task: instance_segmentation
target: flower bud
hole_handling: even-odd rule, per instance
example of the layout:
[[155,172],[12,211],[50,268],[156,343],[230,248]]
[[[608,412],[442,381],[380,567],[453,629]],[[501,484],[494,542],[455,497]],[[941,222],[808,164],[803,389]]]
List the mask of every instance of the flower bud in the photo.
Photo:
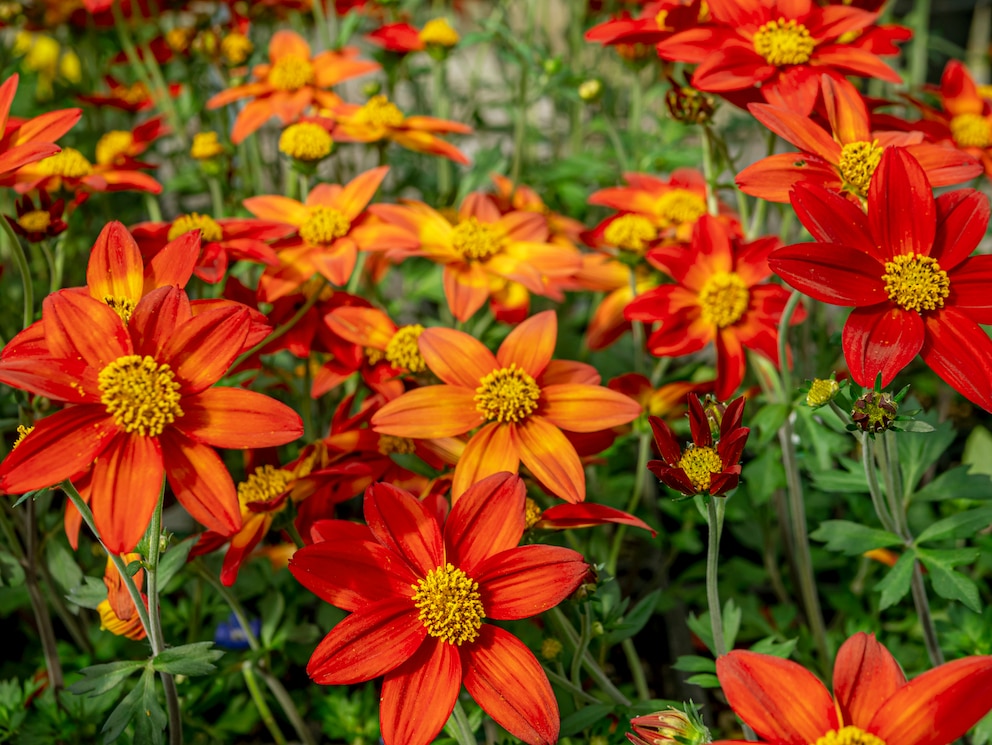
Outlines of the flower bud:
[[712,741],[709,731],[695,713],[691,714],[673,708],[632,719],[631,723],[634,733],[627,733],[628,740],[635,745],[703,745]]
[[810,385],[806,398],[807,405],[812,408],[818,408],[828,404],[839,391],[839,385],[836,380],[832,379],[814,379]]
[[583,81],[578,87],[577,91],[580,99],[588,103],[592,103],[598,100],[602,96],[603,90],[603,83],[599,80],[594,78]]
[[863,395],[854,402],[851,416],[854,423],[860,430],[870,433],[877,433],[887,430],[894,422],[896,418],[898,407],[890,394],[871,390]]

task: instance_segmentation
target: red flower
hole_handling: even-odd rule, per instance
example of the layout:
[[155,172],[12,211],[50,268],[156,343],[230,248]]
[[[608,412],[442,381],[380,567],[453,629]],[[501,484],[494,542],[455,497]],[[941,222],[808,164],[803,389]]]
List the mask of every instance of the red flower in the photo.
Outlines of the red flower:
[[61,149],[54,142],[76,124],[81,116],[81,109],[64,109],[42,114],[29,120],[12,119],[8,116],[17,89],[19,77],[15,73],[0,85],[0,176],[4,176],[21,167],[58,153]]
[[717,660],[717,674],[731,708],[769,745],[834,745],[841,742],[863,745],[949,745],[962,735],[992,708],[992,656],[970,656],[935,667],[908,682],[894,657],[870,634],[858,632],[841,645],[833,668],[833,697],[815,676],[794,662],[769,655],[746,651],[733,651]]
[[386,745],[428,745],[448,719],[463,683],[476,702],[512,735],[531,745],[554,744],[559,734],[559,711],[552,689],[536,657],[508,631],[482,620],[516,620],[539,614],[557,605],[575,590],[589,571],[580,554],[562,547],[538,545],[518,546],[524,530],[525,487],[519,477],[500,472],[480,481],[464,493],[442,525],[436,515],[409,493],[388,484],[374,484],[365,492],[366,527],[343,521],[321,522],[320,533],[326,540],[298,550],[289,567],[299,581],[324,600],[351,613],[321,641],[306,668],[316,683],[345,685],[383,676],[380,716],[381,732]]
[[800,220],[818,242],[788,246],[772,253],[768,263],[787,283],[814,298],[832,304],[854,307],[844,327],[842,343],[851,376],[860,386],[871,387],[879,373],[884,387],[918,354],[939,376],[968,399],[992,412],[992,342],[979,323],[992,323],[992,302],[989,291],[992,280],[992,256],[970,256],[985,234],[990,215],[988,199],[977,190],[967,189],[946,193],[935,200],[923,168],[901,148],[890,148],[884,153],[867,195],[868,215],[836,193],[814,184],[798,184],[793,190],[792,203]]

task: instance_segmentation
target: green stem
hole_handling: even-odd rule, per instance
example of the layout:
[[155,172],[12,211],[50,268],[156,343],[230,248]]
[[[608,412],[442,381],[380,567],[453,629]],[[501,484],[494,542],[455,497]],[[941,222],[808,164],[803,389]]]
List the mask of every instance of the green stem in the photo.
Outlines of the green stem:
[[719,546],[721,538],[726,504],[724,498],[710,497],[707,512],[708,536],[706,575],[707,600],[709,608],[715,656],[720,657],[727,653],[722,620],[722,607],[720,603],[718,581]]
[[5,217],[0,217],[0,221],[8,237],[13,258],[22,279],[23,299],[22,328],[26,328],[34,321],[34,291],[31,273],[27,258],[19,239],[17,235]]
[[707,210],[710,215],[717,216],[719,209],[717,195],[717,180],[718,176],[716,172],[713,154],[713,135],[708,126],[702,124],[702,148],[704,177],[707,185]]
[[322,0],[313,0],[312,5],[312,10],[318,38],[321,47],[321,51],[331,50],[336,40],[331,38],[326,15]]
[[60,280],[59,273],[57,269],[54,256],[47,240],[42,240],[38,245],[44,257],[49,276],[49,294],[56,292],[60,287]]
[[927,72],[931,0],[916,0],[912,14],[914,20],[913,25],[913,44],[910,51],[908,84],[912,86],[918,88],[926,82]]
[[155,222],[162,222],[163,218],[160,206],[157,199],[151,193],[145,192],[144,197],[146,210],[150,221]]
[[286,531],[290,536],[297,548],[303,548],[305,544],[294,522],[290,522],[285,528]]
[[[513,154],[510,178],[514,185],[520,184],[527,128],[527,109],[529,66],[529,61],[524,58],[520,58],[521,72],[518,87],[516,114],[514,125],[513,146]],[[529,5],[532,9],[537,3],[533,3]]]
[[[450,103],[446,78],[446,63],[444,59],[434,59],[432,66],[432,73],[435,109],[435,116],[440,119],[447,119],[450,114]],[[438,196],[440,205],[448,205],[451,198],[452,183],[452,165],[448,158],[438,156],[437,160],[438,170]]]
[[621,643],[621,647],[625,655],[637,693],[638,699],[643,701],[651,698],[645,674],[643,669],[642,660],[631,638],[626,638]]
[[866,432],[861,434],[862,463],[873,506],[877,515],[885,530],[898,535],[900,532],[893,517],[890,513],[880,487],[873,457],[874,441]]
[[[586,670],[600,688],[613,702],[623,706],[630,706],[631,702],[610,680],[589,652],[585,650],[582,654],[582,663]],[[557,626],[562,634],[569,642],[578,655],[579,636],[559,607],[550,610],[550,618]]]
[[259,686],[253,667],[251,660],[247,660],[242,663],[242,673],[251,696],[262,719],[277,745],[287,745],[287,740],[280,730]]
[[919,561],[914,560],[911,587],[915,607],[920,618],[927,653],[932,666],[936,667],[944,663],[944,656],[938,638]]
[[364,251],[359,251],[356,263],[346,288],[346,292],[352,294],[356,293],[362,280],[364,272],[364,268],[367,258],[367,253]]
[[[652,434],[648,431],[639,433],[638,458],[635,473],[635,480],[631,495],[626,508],[627,512],[633,514],[641,500],[647,481],[647,462],[651,452]],[[626,526],[620,525],[614,534],[606,566],[607,573],[612,576],[616,576],[619,556],[626,530]]]
[[[749,224],[745,218],[743,211],[741,214],[741,224],[745,226],[746,230],[746,236],[750,241],[762,234],[766,217],[768,205],[768,201],[758,198],[756,204],[754,214]],[[776,140],[776,136],[774,132],[768,131],[767,138],[766,156],[771,156],[774,152]]]
[[460,701],[456,698],[455,704],[451,714],[452,719],[455,723],[454,734],[458,736],[455,739],[462,745],[478,745],[476,740],[466,713]]
[[224,200],[221,184],[219,180],[216,176],[208,176],[207,179],[211,202],[213,215],[216,220],[225,217]]
[[802,298],[802,293],[795,289],[791,294],[783,310],[779,325],[777,342],[778,362],[780,370],[780,378],[784,394],[788,399],[782,403],[791,403],[793,393],[792,389],[791,370],[789,365],[788,344],[788,332],[792,318]]
[[545,669],[545,672],[551,682],[560,687],[566,690],[574,697],[586,703],[596,704],[603,702],[591,695],[575,684],[565,676],[557,673],[551,670]]
[[270,343],[278,339],[294,327],[297,322],[318,302],[323,286],[315,289],[313,293],[299,309],[290,319],[273,330],[268,336],[238,357],[229,369],[233,370],[236,369],[246,360]]
[[604,111],[602,114],[602,119],[604,130],[614,147],[617,164],[621,173],[627,172],[629,170],[629,160],[622,140],[609,114]]

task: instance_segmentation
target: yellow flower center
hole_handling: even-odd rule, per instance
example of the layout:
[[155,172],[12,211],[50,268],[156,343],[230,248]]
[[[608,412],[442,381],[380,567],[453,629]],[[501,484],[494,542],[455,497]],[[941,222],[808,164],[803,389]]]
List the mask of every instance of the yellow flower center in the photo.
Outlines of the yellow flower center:
[[677,465],[683,470],[694,488],[700,493],[707,492],[710,486],[712,474],[721,472],[724,467],[723,462],[716,450],[711,447],[689,447],[682,456]]
[[294,55],[288,55],[278,60],[273,66],[269,74],[269,81],[274,88],[285,91],[294,91],[312,83],[314,79],[314,70],[310,60]]
[[381,434],[377,446],[378,451],[383,455],[389,455],[394,453],[401,454],[410,454],[415,452],[415,443],[413,439]]
[[197,160],[208,160],[222,154],[224,151],[223,147],[219,141],[217,132],[210,131],[206,132],[200,132],[195,134],[190,149],[190,156]]
[[806,399],[807,405],[811,407],[819,407],[828,404],[839,391],[839,385],[835,379],[815,379],[811,384]]
[[538,504],[534,500],[529,497],[527,497],[525,501],[525,523],[527,530],[535,526],[542,518],[543,512]]
[[299,229],[299,235],[308,243],[312,245],[330,245],[337,239],[344,236],[349,232],[351,224],[344,214],[335,209],[319,205],[311,209],[308,217]]
[[933,258],[916,254],[900,254],[884,264],[886,272],[882,277],[888,297],[896,304],[907,310],[924,311],[944,307],[944,298],[948,297],[950,284],[948,275]]
[[430,571],[426,577],[410,587],[414,590],[413,600],[420,613],[419,618],[430,635],[452,644],[460,646],[465,642],[473,642],[478,636],[485,614],[478,590],[478,583],[450,564]]
[[104,296],[103,302],[110,306],[124,322],[126,324],[128,323],[136,305],[135,301],[129,298],[124,297]]
[[385,358],[385,351],[374,347],[365,347],[364,350],[365,357],[370,365],[374,365],[381,361]]
[[954,117],[950,123],[950,127],[954,141],[961,147],[972,147],[984,149],[992,145],[992,120],[979,114],[965,113]]
[[402,326],[397,330],[388,343],[385,352],[385,357],[393,367],[406,370],[412,373],[420,373],[426,369],[426,364],[419,350],[418,339],[424,330],[424,326],[417,324]]
[[493,371],[483,378],[480,385],[476,390],[474,399],[478,411],[489,421],[497,421],[501,423],[518,422],[527,418],[537,407],[540,394],[540,389],[532,377],[513,362],[510,366]]
[[323,127],[313,122],[300,122],[286,127],[281,134],[278,145],[280,151],[290,157],[301,161],[310,162],[318,161],[330,154],[333,143],[330,133]]
[[699,294],[699,302],[703,320],[720,328],[724,328],[737,322],[744,314],[748,307],[750,296],[744,281],[735,273],[715,272],[705,283]]
[[174,28],[165,33],[165,39],[167,44],[174,52],[182,53],[186,51],[195,33],[195,29],[189,28]]
[[24,214],[17,218],[17,224],[27,232],[45,232],[51,224],[51,218],[49,212],[45,210],[34,210]]
[[402,124],[405,118],[401,110],[384,95],[372,96],[356,113],[354,118],[357,123],[386,128],[398,126]]
[[168,365],[157,363],[151,356],[127,355],[115,360],[102,369],[97,377],[102,402],[118,426],[128,433],[136,432],[143,436],[157,436],[178,417],[184,416],[179,404],[181,398],[179,382],[175,381],[174,374]]
[[765,59],[769,64],[777,66],[805,64],[811,57],[815,44],[808,29],[802,24],[793,19],[787,21],[783,18],[763,24],[755,33],[752,41],[755,51]]
[[179,217],[174,220],[166,238],[171,241],[191,231],[200,229],[202,240],[208,242],[221,240],[223,236],[223,228],[209,216],[194,212]]
[[485,261],[501,251],[503,246],[504,236],[502,230],[496,225],[480,222],[476,217],[469,217],[455,226],[452,236],[452,247],[467,260]]
[[887,745],[884,741],[875,735],[868,733],[857,727],[853,726],[846,726],[838,730],[831,730],[824,735],[817,739],[813,745]]
[[79,151],[73,148],[67,147],[60,152],[38,162],[37,167],[42,176],[56,176],[70,178],[81,178],[92,174],[92,165]]
[[150,95],[149,90],[142,82],[137,82],[132,85],[123,85],[117,86],[112,89],[112,93],[117,97],[129,104],[138,104],[148,99]]
[[604,231],[603,237],[607,243],[619,249],[638,253],[642,253],[658,236],[657,231],[653,223],[642,215],[628,214],[619,217],[611,222]]
[[134,142],[133,136],[131,132],[119,130],[113,130],[106,133],[101,137],[96,146],[96,162],[101,165],[113,165],[119,157],[125,155]]
[[453,47],[458,43],[460,38],[458,34],[451,26],[445,18],[438,18],[428,21],[418,35],[420,41],[426,45],[435,45],[443,47]]
[[245,481],[238,484],[237,493],[241,505],[270,501],[282,495],[294,477],[292,472],[269,465],[265,465],[257,468]]
[[548,661],[553,661],[559,658],[563,650],[563,644],[557,639],[549,636],[542,641],[540,652],[542,658]]
[[878,140],[872,142],[862,141],[847,144],[842,147],[839,163],[839,169],[845,182],[853,188],[859,196],[865,196],[872,177],[880,161],[884,148],[878,145]]
[[27,436],[34,430],[33,426],[18,425],[17,430],[17,437],[11,448],[12,450],[17,448],[24,439]]
[[674,189],[665,193],[658,199],[655,210],[659,217],[675,225],[695,222],[707,212],[707,208],[704,198],[695,192],[685,189]]
[[244,63],[252,52],[254,48],[253,44],[247,36],[238,32],[233,32],[223,37],[220,44],[220,53],[224,60],[230,65],[238,65]]

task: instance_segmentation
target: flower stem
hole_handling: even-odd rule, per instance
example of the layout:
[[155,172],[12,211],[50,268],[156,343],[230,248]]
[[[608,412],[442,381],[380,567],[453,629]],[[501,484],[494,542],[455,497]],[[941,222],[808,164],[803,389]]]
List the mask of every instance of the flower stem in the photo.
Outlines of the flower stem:
[[455,723],[454,734],[457,734],[456,740],[462,745],[478,745],[476,740],[466,713],[460,701],[456,698],[455,704],[451,716]]
[[[644,493],[647,480],[647,461],[650,455],[652,437],[649,431],[639,433],[638,458],[635,473],[635,480],[632,492],[626,508],[627,513],[634,513]],[[616,576],[619,555],[626,532],[626,526],[620,525],[614,534],[606,566],[607,573],[612,576]]]
[[325,11],[322,0],[314,0],[312,3],[312,10],[317,31],[317,36],[321,47],[321,51],[331,50],[337,39],[332,39]]
[[276,745],[287,745],[287,740],[279,728],[259,686],[251,661],[247,660],[242,663],[241,670],[250,694],[258,712],[270,733]]
[[[581,651],[582,664],[603,692],[614,702],[622,706],[630,706],[631,702],[612,682],[587,650]],[[563,637],[567,638],[575,653],[579,655],[579,636],[568,619],[558,606],[550,610],[550,618],[557,625]]]
[[722,498],[710,497],[707,511],[708,539],[706,571],[706,578],[707,600],[709,608],[715,655],[719,657],[727,653],[722,620],[722,612],[719,595],[718,578],[719,547],[722,531],[726,504]]
[[914,559],[911,587],[915,608],[919,616],[928,655],[932,666],[936,667],[944,663],[944,656],[938,638],[919,561]]
[[713,154],[713,135],[708,126],[702,124],[702,151],[704,176],[707,186],[707,210],[709,214],[714,216],[718,215],[717,182],[718,175],[715,171],[715,166]]
[[873,457],[873,441],[867,433],[861,433],[862,463],[874,509],[884,529],[892,533],[901,534],[894,519],[887,506],[880,487]]
[[[448,95],[448,87],[446,77],[446,61],[442,59],[434,59],[432,68],[435,116],[440,119],[447,119],[450,114],[450,101]],[[438,192],[439,204],[443,206],[449,204],[451,197],[452,183],[452,165],[448,158],[439,156],[437,160],[438,170]]]
[[19,239],[7,219],[3,216],[0,221],[8,237],[12,255],[21,276],[23,291],[23,301],[22,328],[26,328],[34,321],[34,291],[32,277],[27,258]]

